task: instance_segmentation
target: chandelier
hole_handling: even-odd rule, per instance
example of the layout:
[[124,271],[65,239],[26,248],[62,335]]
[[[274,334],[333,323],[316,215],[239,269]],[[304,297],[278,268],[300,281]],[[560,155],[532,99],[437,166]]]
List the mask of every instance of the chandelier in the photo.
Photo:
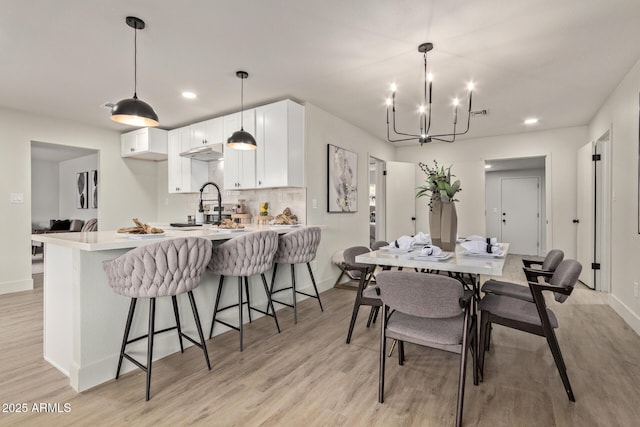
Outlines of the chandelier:
[[433,44],[428,42],[418,46],[418,51],[424,54],[424,87],[423,102],[418,109],[419,117],[419,133],[416,134],[399,131],[396,126],[396,105],[395,100],[397,87],[394,82],[391,86],[391,95],[386,101],[387,140],[390,142],[397,142],[414,140],[418,140],[421,146],[434,140],[446,142],[454,142],[456,137],[467,133],[469,129],[471,114],[472,116],[472,96],[474,85],[472,82],[468,83],[468,89],[469,93],[466,126],[465,131],[458,131],[457,127],[458,117],[458,106],[460,102],[458,98],[453,99],[453,131],[449,133],[437,134],[433,135],[429,134],[431,126],[432,100],[432,89],[433,75],[428,72],[427,61],[427,53],[433,49]]

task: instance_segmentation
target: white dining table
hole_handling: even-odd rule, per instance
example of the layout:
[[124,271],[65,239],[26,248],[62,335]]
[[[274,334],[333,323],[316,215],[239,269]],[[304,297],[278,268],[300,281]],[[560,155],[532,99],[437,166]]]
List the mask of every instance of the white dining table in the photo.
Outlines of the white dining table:
[[461,279],[464,274],[470,279],[467,283],[472,286],[477,302],[479,299],[480,275],[495,276],[501,276],[509,247],[509,243],[500,243],[502,250],[502,256],[491,254],[469,254],[460,244],[456,245],[455,252],[451,252],[449,257],[445,259],[421,256],[420,246],[410,249],[384,248],[357,256],[354,260],[359,263],[377,265],[387,269],[394,267],[400,267],[404,269],[414,269],[429,271],[435,270],[449,272],[455,277]]

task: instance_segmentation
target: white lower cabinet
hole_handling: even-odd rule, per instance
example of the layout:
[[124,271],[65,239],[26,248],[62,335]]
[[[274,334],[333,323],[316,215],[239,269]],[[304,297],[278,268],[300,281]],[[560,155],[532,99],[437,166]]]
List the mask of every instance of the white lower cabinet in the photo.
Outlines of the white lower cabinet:
[[[227,190],[252,189],[256,187],[256,150],[243,150],[231,149],[225,146],[224,153],[224,188]],[[224,116],[224,137],[225,141],[236,131],[241,130],[240,112]],[[242,127],[247,132],[255,136],[255,110],[252,109],[244,111]]]
[[208,166],[207,162],[192,159],[185,157],[181,157],[180,153],[188,150],[191,146],[191,131],[189,126],[175,129],[168,132],[168,193],[191,193],[198,192],[201,186],[208,181]]

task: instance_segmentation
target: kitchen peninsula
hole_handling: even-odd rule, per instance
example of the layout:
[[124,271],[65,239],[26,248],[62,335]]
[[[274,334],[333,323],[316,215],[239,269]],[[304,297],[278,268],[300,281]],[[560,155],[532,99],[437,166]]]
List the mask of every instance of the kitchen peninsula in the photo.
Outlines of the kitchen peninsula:
[[[196,227],[189,229],[168,229],[163,237],[135,239],[120,235],[113,231],[102,231],[86,233],[62,233],[53,235],[41,234],[32,236],[33,240],[45,243],[44,272],[44,359],[69,377],[71,387],[80,392],[114,378],[125,319],[128,311],[129,300],[114,293],[109,286],[102,265],[103,261],[113,259],[136,247],[175,237],[202,237],[216,242],[226,240],[242,234],[271,228],[262,225],[238,232],[210,227]],[[219,278],[207,270],[199,287],[194,290],[203,329],[208,330],[211,324],[211,315]],[[154,361],[180,350],[175,334],[160,334],[154,338]],[[162,299],[157,302],[156,317],[156,330],[176,326],[170,300]],[[196,334],[195,323],[186,313],[190,312],[188,300],[177,298],[180,309],[183,332]],[[146,305],[142,304],[133,322],[131,336],[146,335]],[[266,297],[262,290],[262,283],[249,281],[252,288],[252,303],[266,306]],[[132,345],[132,352],[146,354],[146,341],[142,340]],[[233,302],[235,295],[223,295],[222,303]],[[135,366],[127,361],[123,366],[123,372],[131,371]],[[295,228],[278,227],[277,231],[282,234]],[[236,315],[230,314],[227,321],[236,322]],[[216,334],[225,332],[226,328],[216,328]]]

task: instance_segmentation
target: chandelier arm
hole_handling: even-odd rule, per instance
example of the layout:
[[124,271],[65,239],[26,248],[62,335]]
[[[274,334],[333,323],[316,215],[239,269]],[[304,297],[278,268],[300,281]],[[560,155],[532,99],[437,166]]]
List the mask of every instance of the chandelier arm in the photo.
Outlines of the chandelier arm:
[[396,129],[395,114],[395,108],[393,108],[392,113],[393,128],[393,132],[398,135],[409,136],[413,138],[419,138],[420,136],[421,135],[417,135],[408,133],[401,132]]

